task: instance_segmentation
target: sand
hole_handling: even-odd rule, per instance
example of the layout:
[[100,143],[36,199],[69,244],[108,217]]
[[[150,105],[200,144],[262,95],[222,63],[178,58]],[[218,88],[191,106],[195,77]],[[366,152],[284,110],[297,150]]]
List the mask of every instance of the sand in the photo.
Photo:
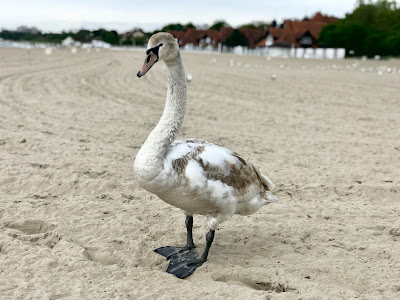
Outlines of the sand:
[[[142,189],[134,182],[132,167],[135,155],[162,113],[166,94],[166,70],[161,62],[140,79],[135,76],[145,58],[144,51],[76,51],[56,49],[46,56],[44,50],[0,49],[0,299],[396,299],[400,299],[400,107],[400,61],[390,61],[271,59],[264,57],[183,53],[186,70],[194,78],[189,84],[189,102],[181,137],[201,138],[230,148],[252,162],[277,184],[276,195],[281,202],[267,206],[248,217],[235,216],[218,229],[207,262],[186,280],[180,280],[165,272],[168,263],[153,251],[157,246],[184,245],[186,236],[183,213]],[[207,230],[205,216],[194,216],[194,239],[199,251],[203,250]],[[383,66],[397,69],[387,71]]]

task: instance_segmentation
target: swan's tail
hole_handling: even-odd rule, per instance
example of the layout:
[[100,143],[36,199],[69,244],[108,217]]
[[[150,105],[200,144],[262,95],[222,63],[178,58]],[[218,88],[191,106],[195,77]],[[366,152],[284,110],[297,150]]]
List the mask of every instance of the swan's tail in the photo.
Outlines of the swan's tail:
[[267,197],[268,202],[276,203],[280,201],[274,196],[270,194],[266,194],[266,199]]
[[260,174],[264,184],[267,186],[269,191],[271,191],[275,188],[275,184],[266,176],[262,174]]
[[[271,191],[275,188],[275,184],[266,176],[262,174],[260,174],[264,184],[268,189],[270,191]],[[265,197],[268,202],[272,202],[273,203],[279,202],[277,198],[271,194],[265,193]]]

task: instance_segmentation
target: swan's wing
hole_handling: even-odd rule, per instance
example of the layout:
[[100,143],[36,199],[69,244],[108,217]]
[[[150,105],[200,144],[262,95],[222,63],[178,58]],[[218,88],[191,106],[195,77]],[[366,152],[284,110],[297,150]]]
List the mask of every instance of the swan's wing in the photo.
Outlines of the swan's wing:
[[247,162],[239,155],[226,148],[202,140],[190,139],[185,140],[178,140],[173,143],[167,153],[166,157],[166,161],[174,170],[178,175],[186,177],[193,187],[207,188],[211,185],[216,185],[227,188],[232,191],[234,195],[244,201],[249,201],[256,195],[271,189],[272,182],[259,172],[251,163]]
[[233,188],[235,196],[241,198],[241,201],[249,201],[254,198],[257,194],[264,193],[266,189],[259,172],[251,163],[247,162],[238,154],[229,150],[229,149],[215,145],[211,145],[205,148],[205,151],[200,154],[198,160],[203,169],[206,174],[208,179],[222,182],[224,184]]

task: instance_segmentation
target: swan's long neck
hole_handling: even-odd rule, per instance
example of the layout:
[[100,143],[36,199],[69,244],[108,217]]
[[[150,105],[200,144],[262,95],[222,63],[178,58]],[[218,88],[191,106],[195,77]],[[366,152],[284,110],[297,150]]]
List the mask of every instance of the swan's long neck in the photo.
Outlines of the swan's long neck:
[[150,134],[138,153],[135,160],[134,166],[135,172],[138,177],[146,177],[146,180],[150,180],[156,176],[162,168],[165,155],[167,150],[178,134],[183,122],[186,107],[187,95],[187,86],[185,73],[183,63],[179,53],[177,58],[172,61],[166,62],[168,73],[168,85],[166,102],[163,114],[159,122]]

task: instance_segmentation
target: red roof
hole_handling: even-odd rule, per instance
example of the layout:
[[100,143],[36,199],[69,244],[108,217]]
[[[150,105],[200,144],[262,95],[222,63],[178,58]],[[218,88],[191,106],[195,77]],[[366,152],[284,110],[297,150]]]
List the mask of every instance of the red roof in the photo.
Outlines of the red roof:
[[219,40],[219,31],[217,30],[212,29],[208,29],[206,32],[206,36],[210,37],[210,38],[216,42]]
[[178,40],[178,44],[181,45],[183,38],[185,34],[185,32],[184,31],[180,31],[168,30],[170,31],[166,31],[171,34]]
[[296,42],[296,37],[293,31],[288,28],[284,28],[284,29],[278,38],[275,40],[274,45],[281,46],[287,46],[289,47],[294,44],[294,45],[299,46]]
[[183,45],[188,44],[199,45],[200,39],[203,39],[201,38],[205,37],[206,31],[202,30],[198,30],[193,28],[188,28],[185,33],[185,34],[183,38]]
[[218,42],[224,43],[226,40],[232,33],[234,29],[229,27],[221,27],[219,31],[218,38]]
[[309,20],[316,22],[331,23],[338,21],[339,19],[335,17],[325,16],[324,16],[320,12],[316,13],[314,17]]
[[[274,39],[274,45],[279,46],[292,46],[301,47],[299,41],[304,35],[309,34],[313,38],[313,42],[312,47],[319,47],[317,42],[320,33],[323,27],[330,23],[338,21],[338,19],[334,17],[323,16],[321,13],[317,13],[314,17],[306,21],[300,21],[284,20],[284,28],[270,28],[267,33],[272,35]],[[265,46],[266,36],[265,39],[256,45],[260,46]]]
[[267,36],[266,36],[255,45],[258,47],[265,47],[266,45]]
[[208,36],[209,36],[214,40],[218,33],[217,31],[216,33],[212,30],[199,30],[192,28],[187,28],[186,32],[180,31],[167,31],[170,33],[176,38],[177,38],[180,46],[183,46],[187,44],[192,44],[198,46],[200,42],[200,40]]
[[247,28],[243,28],[239,30],[247,40],[247,45],[249,48],[253,48],[255,47],[257,42],[264,36],[266,35],[266,30],[261,29]]
[[313,38],[318,39],[320,33],[322,29],[327,23],[323,22],[305,21],[293,21],[287,20],[283,23],[285,24],[285,28],[287,28],[295,35],[296,39],[298,39],[302,36],[308,31],[310,32],[313,37]]
[[283,28],[275,27],[270,27],[266,33],[264,38],[258,42],[256,46],[260,47],[264,47],[266,44],[266,42],[268,35],[271,35],[274,41],[274,43],[278,40],[283,36],[284,30]]
[[282,36],[284,29],[282,28],[276,27],[273,27],[269,28],[268,32],[271,34],[274,39],[280,38]]

